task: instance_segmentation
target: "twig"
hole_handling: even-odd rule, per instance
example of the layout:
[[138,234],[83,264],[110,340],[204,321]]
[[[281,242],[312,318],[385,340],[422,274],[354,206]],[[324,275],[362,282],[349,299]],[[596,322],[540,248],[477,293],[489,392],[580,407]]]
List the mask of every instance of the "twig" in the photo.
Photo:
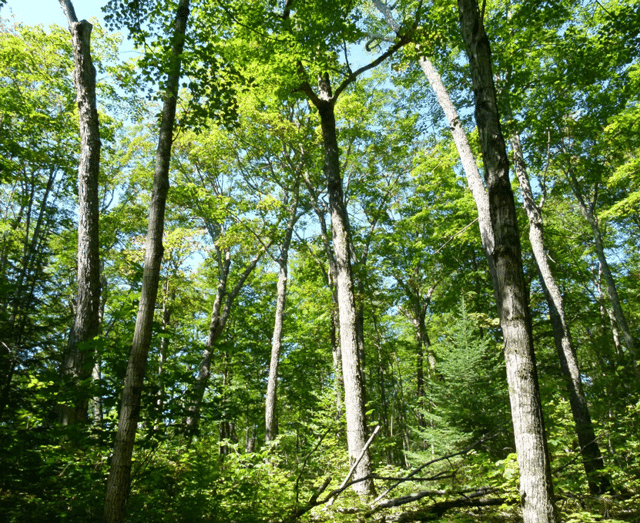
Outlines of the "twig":
[[434,255],[439,253],[445,246],[458,236],[465,232],[471,226],[478,221],[478,217],[462,229],[450,237],[434,254]]

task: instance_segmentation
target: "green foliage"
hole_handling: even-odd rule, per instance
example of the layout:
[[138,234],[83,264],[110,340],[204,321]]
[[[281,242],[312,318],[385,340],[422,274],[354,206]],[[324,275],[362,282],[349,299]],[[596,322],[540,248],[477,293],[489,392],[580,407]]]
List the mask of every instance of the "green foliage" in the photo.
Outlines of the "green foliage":
[[[315,113],[299,93],[301,65],[309,82],[327,72],[335,86],[387,45],[387,25],[367,4],[320,1],[303,2],[193,2],[184,56],[184,96],[174,143],[159,296],[146,375],[128,512],[131,522],[263,522],[284,520],[309,500],[315,488],[331,477],[326,493],[339,486],[349,470],[340,371],[332,359],[337,330],[325,241],[330,241],[330,210],[326,204],[322,141]],[[79,146],[69,33],[62,29],[0,26],[0,398],[3,402],[0,423],[0,521],[98,521],[142,280],[146,223],[151,194],[158,107],[144,92],[168,72],[173,2],[113,1],[107,18],[128,29],[143,58],[124,66],[115,62],[116,39],[94,25],[94,59],[99,71],[103,151],[101,181],[102,328],[96,373],[90,383],[93,419],[70,429],[58,425],[58,405],[75,394],[63,386],[60,370],[75,293],[75,177]],[[387,70],[376,71],[345,89],[335,107],[345,194],[350,212],[355,282],[364,335],[363,376],[367,394],[367,424],[383,428],[371,446],[379,493],[413,466],[435,460],[416,481],[404,481],[390,496],[438,491],[420,501],[424,508],[466,489],[487,488],[506,503],[498,508],[452,510],[441,517],[450,521],[505,521],[519,518],[518,467],[511,439],[505,380],[493,294],[475,221],[477,214],[445,122],[416,65],[417,48],[408,45]],[[640,404],[631,358],[617,347],[589,230],[565,176],[570,167],[597,216],[636,339],[640,312],[638,221],[638,5],[635,1],[583,2],[487,1],[485,21],[494,56],[507,134],[518,130],[544,213],[549,255],[564,293],[588,402],[614,492],[596,498],[588,493],[542,292],[530,259],[525,259],[547,433],[558,503],[564,521],[635,521],[640,498]],[[460,51],[456,12],[448,2],[428,2],[412,36],[443,73],[466,123],[472,94]],[[301,178],[299,214],[291,250],[278,388],[278,439],[264,446],[264,401],[273,329],[278,250],[296,184]],[[222,282],[229,293],[241,281],[222,334],[215,345],[198,434],[185,436],[185,425],[208,334],[213,301]],[[329,510],[320,507],[300,518],[356,522],[369,507],[346,491]],[[405,32],[419,15],[416,1],[400,1],[393,8]],[[241,275],[256,256],[262,256],[247,280]],[[370,40],[372,53],[354,51]],[[329,226],[325,236],[317,215]]]

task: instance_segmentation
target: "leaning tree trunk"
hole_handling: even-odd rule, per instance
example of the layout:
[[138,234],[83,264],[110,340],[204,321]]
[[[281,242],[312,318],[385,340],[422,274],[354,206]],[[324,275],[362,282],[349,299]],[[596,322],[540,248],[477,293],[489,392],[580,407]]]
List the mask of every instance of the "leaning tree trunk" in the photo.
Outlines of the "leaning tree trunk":
[[[478,214],[478,220],[482,246],[486,255],[492,280],[495,288],[497,275],[493,258],[494,240],[489,208],[489,199],[472,150],[468,138],[458,114],[439,73],[427,56],[422,53],[420,46],[416,45],[416,49],[420,54],[418,62],[431,86],[448,121],[454,142],[456,146],[467,180],[467,184],[474,198]],[[374,0],[374,5],[383,15],[388,26],[397,34],[400,30],[400,26],[393,17],[390,8],[380,0]]]
[[295,225],[298,219],[297,209],[298,205],[299,181],[294,188],[294,200],[290,209],[291,213],[281,248],[281,253],[278,259],[279,275],[277,286],[277,296],[273,335],[265,407],[265,440],[268,442],[273,440],[277,434],[276,412],[277,384],[279,360],[282,345],[284,313],[287,287],[288,267],[288,254]]
[[224,259],[220,258],[220,276],[211,316],[208,336],[199,371],[191,396],[191,403],[186,423],[188,436],[189,439],[193,437],[198,427],[201,407],[211,371],[211,365],[215,344],[223,332],[229,317],[234,302],[245,283],[257,265],[262,256],[270,246],[271,241],[268,245],[264,245],[245,268],[238,281],[231,292],[227,293],[227,282],[231,261],[229,249],[224,252]]
[[[347,427],[347,440],[350,458],[354,462],[366,446],[366,430],[364,396],[364,386],[362,379],[361,362],[359,358],[354,285],[350,258],[349,219],[344,201],[334,109],[336,99],[332,97],[328,76],[324,76],[319,83],[319,97],[312,92],[309,85],[305,84],[305,92],[319,111],[323,136],[324,158],[324,171],[327,183],[331,218],[333,248],[336,266],[336,280],[339,314],[339,330],[342,359],[343,383],[345,391],[345,408]],[[371,475],[371,462],[369,452],[365,450],[364,455],[354,474],[354,479],[361,479]],[[355,483],[353,488],[358,493],[368,495],[374,492],[374,483],[370,479]]]
[[579,183],[570,164],[565,172],[573,192],[577,200],[583,216],[591,228],[593,236],[595,249],[605,280],[608,295],[615,321],[622,332],[623,339],[627,349],[633,358],[636,376],[640,376],[640,371],[636,363],[637,358],[634,339],[625,315],[623,311],[616,284],[607,259],[605,253],[603,240],[598,219],[594,211],[595,201],[592,205],[588,205],[582,194]]
[[523,196],[523,204],[530,224],[529,237],[536,263],[542,280],[543,288],[549,308],[555,343],[562,370],[568,386],[570,404],[584,466],[590,490],[594,494],[602,494],[610,488],[610,481],[604,470],[604,462],[596,438],[586,398],[584,393],[576,355],[565,313],[564,301],[549,264],[544,245],[542,211],[533,197],[518,133],[511,140],[515,163],[515,169]]
[[63,364],[63,373],[69,378],[77,394],[72,405],[63,405],[61,415],[63,424],[70,425],[87,419],[89,396],[85,388],[92,374],[95,349],[91,344],[100,331],[100,282],[99,249],[99,205],[98,182],[101,143],[99,129],[99,121],[96,103],[96,71],[91,58],[90,43],[92,25],[85,20],[78,22],[71,0],[60,0],[61,5],[68,21],[72,39],[75,66],[74,79],[80,124],[81,154],[78,172],[78,195],[79,199],[77,297],[76,316],[69,335],[68,344]]
[[504,350],[509,388],[513,426],[520,473],[520,499],[525,523],[557,522],[558,518],[554,502],[552,481],[534,353],[530,315],[522,265],[520,241],[513,195],[510,183],[508,160],[497,107],[493,78],[490,46],[476,0],[458,0],[461,30],[470,65],[475,101],[475,117],[479,132],[490,207],[491,222],[494,234],[494,259],[496,268],[498,308],[505,346]]
[[133,447],[139,418],[143,382],[151,340],[153,319],[157,295],[163,250],[164,217],[169,184],[169,169],[181,67],[181,58],[189,13],[189,0],[180,0],[176,12],[170,67],[167,77],[156,159],[146,244],[142,288],[132,347],[126,372],[115,444],[107,484],[104,515],[104,523],[123,523],[125,515],[126,502],[129,494]]

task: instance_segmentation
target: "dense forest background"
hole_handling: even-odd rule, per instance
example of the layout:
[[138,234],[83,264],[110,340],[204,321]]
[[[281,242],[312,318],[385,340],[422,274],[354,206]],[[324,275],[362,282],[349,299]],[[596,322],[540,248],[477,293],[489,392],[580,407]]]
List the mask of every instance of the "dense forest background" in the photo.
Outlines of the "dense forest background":
[[[70,27],[25,26],[0,17],[0,522],[67,522],[504,521],[640,521],[640,3],[636,0],[575,0],[400,1],[391,6],[378,1],[109,1],[105,24],[78,22],[69,1],[60,1]],[[529,369],[514,360],[509,311],[518,309],[500,290],[500,275],[516,268],[499,257],[507,249],[521,262],[524,307],[519,313],[536,354]],[[534,441],[519,423],[522,398],[542,407]],[[501,186],[494,174],[492,140],[499,136],[507,146]],[[495,202],[514,191],[514,222],[510,235],[499,228],[506,211]],[[548,510],[528,491],[528,484],[543,484],[551,499]],[[123,32],[137,51],[135,59],[122,60]],[[548,461],[526,469],[530,449]],[[482,45],[490,46],[490,62],[478,61]],[[499,126],[487,130],[491,110]],[[495,104],[482,95],[493,89]]]

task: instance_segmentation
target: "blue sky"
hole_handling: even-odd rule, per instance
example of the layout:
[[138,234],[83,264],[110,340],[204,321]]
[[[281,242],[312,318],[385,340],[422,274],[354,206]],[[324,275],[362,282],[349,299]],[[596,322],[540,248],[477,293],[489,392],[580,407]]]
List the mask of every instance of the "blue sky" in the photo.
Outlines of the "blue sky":
[[[47,26],[53,24],[65,26],[67,25],[66,19],[63,14],[62,9],[58,0],[8,0],[5,6],[0,9],[0,15],[4,18],[10,18],[12,14],[16,22],[20,22],[30,25],[34,25],[41,24]],[[95,17],[102,21],[103,17],[101,9],[107,2],[107,0],[75,0],[73,3],[76,13],[79,19],[89,19]]]

